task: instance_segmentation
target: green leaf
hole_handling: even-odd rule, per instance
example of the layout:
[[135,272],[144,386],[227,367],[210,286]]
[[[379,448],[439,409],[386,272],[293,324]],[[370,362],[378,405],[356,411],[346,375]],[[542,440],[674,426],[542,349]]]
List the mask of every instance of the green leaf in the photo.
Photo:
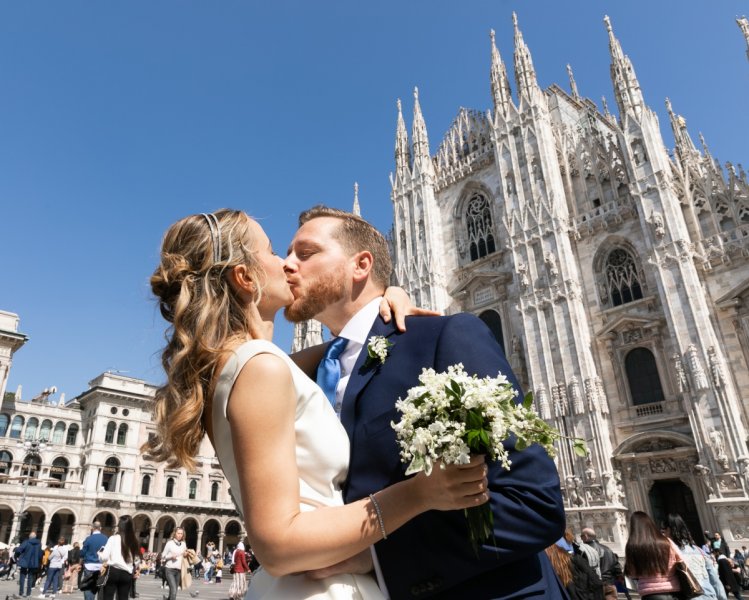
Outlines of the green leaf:
[[529,409],[532,407],[533,399],[533,393],[534,392],[531,391],[527,392],[522,403],[522,404],[525,409]]
[[587,445],[583,439],[579,438],[575,438],[573,442],[573,450],[575,454],[581,457],[587,457],[588,453]]
[[527,448],[527,443],[525,439],[523,438],[517,438],[515,445],[515,449],[519,451],[521,451]]

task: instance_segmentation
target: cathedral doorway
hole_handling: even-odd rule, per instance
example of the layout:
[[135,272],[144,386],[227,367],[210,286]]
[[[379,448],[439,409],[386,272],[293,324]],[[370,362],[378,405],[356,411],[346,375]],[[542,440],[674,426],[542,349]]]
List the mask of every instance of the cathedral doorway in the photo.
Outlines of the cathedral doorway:
[[689,529],[694,540],[698,545],[702,543],[703,531],[692,491],[688,486],[678,479],[665,479],[654,482],[648,494],[651,511],[651,515],[659,527],[669,514],[678,514],[683,518]]
[[489,328],[502,348],[503,352],[505,352],[505,347],[501,319],[500,315],[494,310],[486,310],[479,315],[479,317]]

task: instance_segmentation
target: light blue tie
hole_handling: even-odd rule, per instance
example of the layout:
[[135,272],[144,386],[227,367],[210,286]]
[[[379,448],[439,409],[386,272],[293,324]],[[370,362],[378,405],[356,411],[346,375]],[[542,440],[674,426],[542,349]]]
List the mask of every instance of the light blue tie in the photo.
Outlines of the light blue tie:
[[316,381],[325,394],[332,406],[335,408],[336,402],[336,389],[341,376],[341,365],[339,357],[345,348],[348,342],[347,338],[336,337],[329,345],[324,354],[323,358],[318,367]]

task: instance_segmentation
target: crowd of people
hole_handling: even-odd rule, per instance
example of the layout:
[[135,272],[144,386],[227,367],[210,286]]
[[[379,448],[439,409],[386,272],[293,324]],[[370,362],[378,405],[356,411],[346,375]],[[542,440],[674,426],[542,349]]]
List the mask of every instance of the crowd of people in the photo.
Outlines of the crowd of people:
[[[629,537],[625,547],[625,559],[623,567],[617,555],[609,548],[598,541],[595,530],[588,528],[582,530],[579,539],[575,539],[572,531],[567,529],[564,536],[546,550],[554,569],[571,600],[616,600],[618,593],[624,593],[629,599],[631,590],[636,590],[642,600],[727,600],[730,593],[737,600],[742,600],[742,589],[749,589],[749,577],[746,565],[749,554],[746,545],[735,549],[732,555],[726,542],[719,533],[704,532],[703,544],[696,544],[684,519],[679,515],[671,514],[658,526],[649,515],[639,510],[631,514],[629,525]],[[699,585],[688,592],[678,572],[683,564]]]
[[[259,566],[251,551],[247,551],[242,541],[233,549],[220,554],[214,542],[209,542],[203,552],[186,547],[183,528],[177,528],[161,553],[146,552],[137,539],[132,520],[128,515],[119,519],[115,533],[110,537],[101,532],[101,523],[93,522],[91,532],[82,543],[67,544],[66,538],[59,538],[55,545],[43,548],[34,530],[22,544],[0,551],[0,579],[11,580],[18,578],[19,592],[13,598],[31,598],[36,587],[39,598],[53,599],[58,594],[70,594],[77,590],[83,592],[85,600],[125,600],[138,597],[137,582],[139,577],[151,574],[162,581],[162,587],[169,590],[164,600],[176,600],[179,589],[189,591],[192,584],[192,577],[202,578],[203,583],[221,583],[223,570],[227,565],[233,577],[229,592],[230,600],[237,600],[244,596],[253,570]],[[190,597],[198,595],[190,591]]]

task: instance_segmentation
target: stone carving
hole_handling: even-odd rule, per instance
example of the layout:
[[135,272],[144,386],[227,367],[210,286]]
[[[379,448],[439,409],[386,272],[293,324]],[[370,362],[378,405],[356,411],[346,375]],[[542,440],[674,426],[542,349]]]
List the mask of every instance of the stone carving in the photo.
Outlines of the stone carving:
[[516,192],[515,182],[513,176],[510,174],[508,174],[505,179],[506,183],[506,192],[508,196],[514,196]]
[[642,141],[639,139],[635,139],[631,144],[634,161],[637,166],[643,163],[648,160],[643,145]]
[[663,238],[665,234],[665,229],[663,219],[659,212],[653,212],[651,216],[651,224],[652,224],[655,236],[659,239]]
[[643,332],[641,328],[635,328],[631,329],[622,331],[622,340],[624,344],[631,344],[639,342],[643,337]]
[[555,280],[558,275],[558,269],[556,259],[556,257],[550,252],[545,255],[545,260],[550,278],[551,280]]
[[585,409],[583,400],[579,384],[578,378],[574,376],[570,379],[569,390],[569,394],[573,412],[576,414],[582,414]]
[[638,453],[653,452],[672,449],[676,447],[675,444],[667,440],[659,439],[655,439],[651,440],[648,440],[641,444],[636,447],[634,451]]
[[562,416],[566,416],[569,412],[569,408],[566,393],[566,388],[564,384],[558,384],[552,387],[552,397],[553,399],[555,416],[559,417]]
[[709,440],[712,451],[716,461],[724,470],[728,470],[728,457],[725,450],[724,436],[722,432],[714,428],[709,432]]
[[595,381],[596,393],[598,401],[599,408],[603,414],[609,414],[609,408],[607,398],[601,377],[597,375],[594,380]]
[[739,473],[741,478],[744,483],[744,487],[747,492],[749,492],[749,457],[743,457],[738,460]]
[[585,502],[583,496],[583,485],[581,480],[579,477],[567,476],[566,481],[566,487],[567,489],[569,502],[571,506],[583,506]]
[[711,376],[714,386],[719,389],[723,388],[725,384],[725,377],[723,369],[722,362],[717,354],[715,347],[711,346],[708,350],[708,357]]
[[536,398],[538,402],[539,411],[542,418],[548,420],[551,418],[551,412],[545,387],[542,385],[537,388],[536,393]]
[[731,491],[739,489],[739,483],[737,475],[733,474],[725,474],[717,477],[718,485],[721,491]]
[[708,389],[708,382],[700,360],[696,346],[692,343],[687,349],[686,355],[694,389],[697,390],[703,390]]
[[586,467],[585,472],[586,480],[589,484],[593,484],[598,482],[598,474],[596,469],[593,464],[589,454],[586,460]]
[[543,184],[544,180],[540,165],[537,159],[532,162],[532,172],[534,181]]
[[652,473],[669,473],[678,471],[678,467],[676,461],[672,458],[658,458],[649,460],[650,469]]
[[523,263],[518,263],[516,268],[518,273],[518,280],[521,290],[526,290],[530,282],[527,273],[527,266]]
[[587,378],[584,383],[586,398],[588,405],[589,410],[593,411],[597,411],[599,409],[597,393],[595,382],[592,378]]
[[678,353],[673,353],[672,360],[676,376],[678,388],[680,393],[687,393],[689,390],[689,383],[681,357]]
[[693,467],[695,472],[702,480],[708,495],[708,499],[715,499],[715,491],[711,479],[711,471],[708,467],[698,464]]
[[605,483],[605,494],[607,499],[614,504],[620,504],[624,496],[621,480],[621,473],[616,470],[612,472],[606,472],[601,475]]

